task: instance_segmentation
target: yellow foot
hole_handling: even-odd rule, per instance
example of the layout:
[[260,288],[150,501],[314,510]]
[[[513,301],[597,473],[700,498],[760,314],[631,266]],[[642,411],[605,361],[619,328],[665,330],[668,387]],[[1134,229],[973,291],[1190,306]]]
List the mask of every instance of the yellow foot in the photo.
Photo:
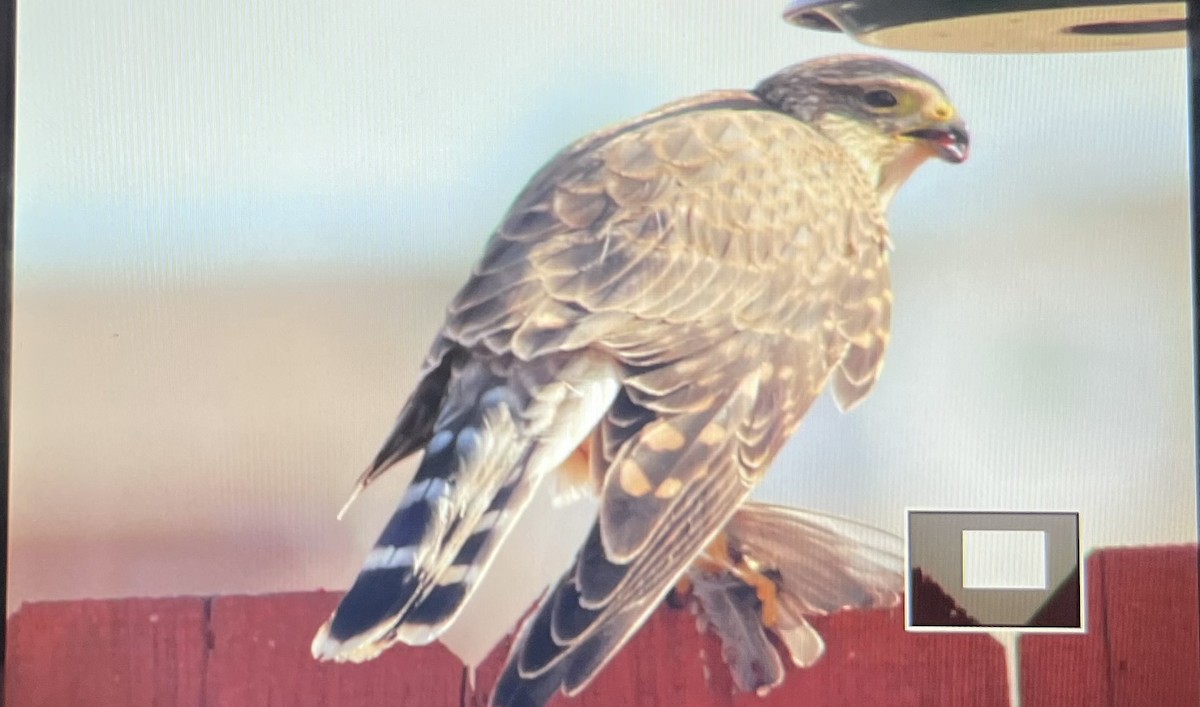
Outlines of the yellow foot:
[[761,604],[761,619],[764,626],[772,628],[777,624],[779,617],[778,586],[774,580],[761,572],[758,563],[730,549],[725,535],[721,533],[695,562],[695,566],[702,571],[712,574],[729,572],[754,589]]
[[761,603],[761,616],[763,625],[768,628],[772,628],[777,624],[779,616],[778,588],[773,580],[759,572],[750,570],[741,578],[755,588],[757,596]]

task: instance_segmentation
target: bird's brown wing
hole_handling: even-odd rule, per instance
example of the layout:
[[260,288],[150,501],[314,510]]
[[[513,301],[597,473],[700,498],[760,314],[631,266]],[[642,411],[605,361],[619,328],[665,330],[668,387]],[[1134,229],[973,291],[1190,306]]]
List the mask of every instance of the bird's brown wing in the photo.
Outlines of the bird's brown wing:
[[[780,265],[807,257],[810,265],[818,263],[822,248],[812,248],[809,238],[847,226],[847,246],[873,248],[887,239],[881,216],[857,214],[858,223],[835,224],[819,211],[833,191],[840,200],[871,198],[861,184],[836,189],[808,183],[805,197],[793,201],[795,185],[779,179],[765,194],[746,181],[761,145],[750,134],[767,113],[755,95],[742,91],[717,91],[679,101],[587,137],[564,150],[533,177],[486,248],[481,261],[449,307],[446,322],[426,358],[417,387],[402,410],[391,435],[360,478],[356,494],[392,465],[429,441],[455,353],[481,345],[492,353],[514,353],[523,360],[557,347],[571,349],[599,341],[605,333],[620,330],[649,309],[663,335],[654,338],[667,356],[679,356],[681,344],[704,345],[691,331],[669,330],[703,309],[715,309],[754,297],[756,289],[773,286],[754,277],[762,258],[780,258]],[[834,397],[844,411],[866,396],[878,376],[890,326],[891,291],[883,255],[877,265],[865,262],[841,283],[847,291],[839,293],[839,332],[852,344],[834,379]],[[692,208],[678,209],[678,184],[702,188]],[[829,153],[834,146],[815,134],[805,136],[815,151]],[[656,351],[643,340],[638,362],[654,364]],[[717,303],[706,296],[710,286],[732,286]],[[808,169],[810,178],[829,178],[830,165]],[[684,221],[683,237],[666,238],[668,223],[678,236],[676,218]],[[822,302],[811,302],[813,320],[828,314]],[[793,216],[765,232],[756,229],[782,215]],[[709,214],[701,208],[706,197],[725,211]],[[791,237],[779,229],[801,222]],[[791,283],[783,277],[773,284],[777,290]]]
[[[757,110],[763,107],[758,98],[744,90],[715,91],[669,103],[658,109],[591,134],[561,151],[531,179],[511,208],[503,226],[491,236],[481,260],[447,310],[445,327],[437,336],[423,364],[418,385],[402,409],[393,430],[371,464],[362,472],[352,499],[381,474],[430,440],[456,352],[480,343],[493,352],[503,353],[518,345],[526,352],[535,336],[554,341],[551,329],[564,330],[576,322],[568,316],[581,312],[563,309],[561,299],[545,289],[542,277],[551,276],[574,263],[577,269],[602,267],[617,277],[621,274],[613,264],[618,255],[597,260],[596,244],[603,250],[612,240],[597,241],[594,225],[614,217],[622,201],[618,182],[595,179],[606,160],[600,156],[608,143],[652,123],[699,110]],[[573,341],[587,341],[589,332],[604,324],[595,313],[588,320],[589,328],[573,333]],[[544,260],[539,267],[530,267],[536,244],[553,239],[536,250]],[[527,323],[518,342],[512,335],[521,320]],[[610,317],[609,328],[628,320],[619,314]],[[577,248],[588,240],[592,248]]]
[[[738,213],[709,215],[702,210],[737,178],[728,171],[759,159],[758,146],[737,117],[763,111],[752,95],[726,93],[680,103],[575,144],[533,178],[487,245],[484,256],[451,304],[418,386],[384,448],[360,479],[360,489],[400,457],[424,446],[425,453],[413,481],[339,608],[314,641],[314,655],[337,660],[369,656],[396,640],[412,643],[430,642],[454,620],[545,472],[561,463],[589,435],[612,404],[623,378],[696,355],[711,342],[738,332],[740,324],[715,311],[700,294],[705,280],[755,293],[762,259],[770,257],[765,236],[744,236],[745,199],[735,194]],[[697,113],[728,114],[729,120],[693,122]],[[726,302],[735,316],[743,292]],[[714,380],[714,390],[731,391],[726,381]]]
[[838,331],[850,345],[837,367],[832,380],[832,390],[834,399],[841,411],[849,411],[864,399],[878,380],[883,365],[884,355],[889,338],[892,301],[889,270],[885,267],[874,268],[864,267],[845,282],[841,299],[843,312],[837,324]]
[[782,601],[788,613],[799,616],[823,616],[848,608],[892,607],[899,602],[904,580],[903,540],[889,532],[851,520],[800,509],[750,502],[739,510],[726,527],[730,547],[745,556],[753,558],[758,566],[779,571]]
[[[861,331],[878,329],[880,317],[863,315],[864,302],[886,288],[885,227],[868,184],[837,146],[788,116],[747,106],[693,107],[616,134],[543,171],[517,203],[492,242],[474,280],[451,308],[471,325],[455,328],[457,340],[532,363],[551,353],[586,348],[611,355],[624,369],[621,391],[592,438],[592,465],[601,489],[601,515],[576,563],[526,627],[496,693],[499,705],[544,700],[560,686],[572,693],[580,689],[642,623],[669,587],[729,519],[853,345],[881,353]],[[855,363],[853,382],[866,380]]]

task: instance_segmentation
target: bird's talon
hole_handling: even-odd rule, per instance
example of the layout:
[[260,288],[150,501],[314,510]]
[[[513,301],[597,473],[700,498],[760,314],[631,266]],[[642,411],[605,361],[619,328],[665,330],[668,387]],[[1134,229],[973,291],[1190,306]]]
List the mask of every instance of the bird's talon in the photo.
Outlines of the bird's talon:
[[756,594],[761,603],[761,619],[764,626],[772,629],[778,622],[779,615],[778,592],[776,584],[768,577],[756,573],[757,579],[762,580],[755,584]]

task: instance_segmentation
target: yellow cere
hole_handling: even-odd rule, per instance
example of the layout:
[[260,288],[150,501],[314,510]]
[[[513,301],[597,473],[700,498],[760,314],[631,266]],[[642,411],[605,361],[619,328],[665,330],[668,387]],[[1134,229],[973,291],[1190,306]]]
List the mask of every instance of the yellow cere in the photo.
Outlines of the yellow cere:
[[951,119],[955,116],[955,109],[947,102],[939,100],[930,107],[927,112],[927,116],[933,120],[942,121],[947,121]]

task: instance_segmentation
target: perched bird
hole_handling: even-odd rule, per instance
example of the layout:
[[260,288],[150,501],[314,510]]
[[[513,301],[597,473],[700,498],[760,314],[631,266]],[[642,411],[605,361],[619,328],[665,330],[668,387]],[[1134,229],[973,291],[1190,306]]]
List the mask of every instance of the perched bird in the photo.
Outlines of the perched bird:
[[[897,62],[869,56],[839,56],[800,63],[769,77],[751,91],[718,91],[679,101],[582,139],[558,154],[527,183],[487,243],[482,259],[449,305],[416,387],[382,449],[360,478],[359,491],[400,459],[423,449],[416,475],[347,594],[312,643],[317,659],[368,659],[396,641],[417,645],[434,641],[456,617],[538,484],[551,474],[592,490],[599,498],[599,515],[574,563],[522,628],[492,698],[496,705],[543,705],[558,690],[575,695],[613,657],[698,557],[725,564],[719,535],[828,382],[840,408],[847,411],[870,391],[879,374],[888,337],[891,304],[885,210],[897,189],[927,157],[958,163],[967,157],[968,133],[944,92],[930,77]],[[740,576],[765,587],[770,581],[743,567]]]
[[674,605],[689,601],[701,624],[721,640],[722,654],[736,689],[764,695],[782,683],[785,676],[783,657],[799,668],[811,667],[824,655],[825,643],[806,617],[825,616],[847,609],[883,609],[898,606],[905,582],[902,540],[897,536],[853,521],[804,510],[747,501],[721,531],[728,562],[717,563],[705,558],[694,563],[669,597]]

